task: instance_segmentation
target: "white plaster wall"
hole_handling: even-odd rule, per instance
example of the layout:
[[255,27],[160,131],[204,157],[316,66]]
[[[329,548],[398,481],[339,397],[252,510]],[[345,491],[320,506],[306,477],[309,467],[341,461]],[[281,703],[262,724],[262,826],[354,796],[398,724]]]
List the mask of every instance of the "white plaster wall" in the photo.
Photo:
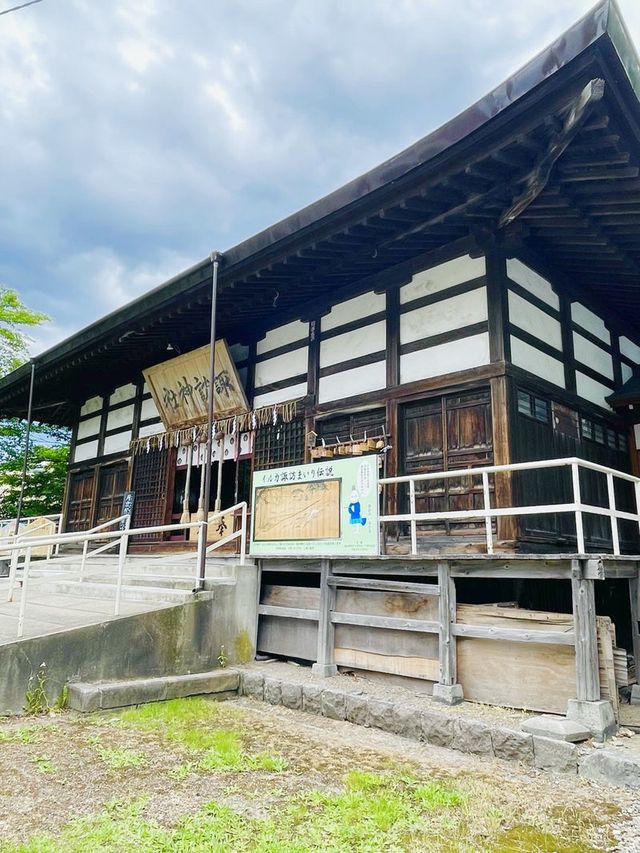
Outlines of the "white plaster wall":
[[116,435],[105,437],[104,448],[104,455],[128,450],[132,435],[131,431],[127,431]]
[[386,298],[384,294],[377,294],[369,292],[348,300],[347,300],[332,307],[328,314],[321,318],[321,331],[327,331],[386,309]]
[[256,364],[255,375],[255,385],[257,389],[265,385],[301,374],[307,374],[308,352],[308,347],[305,346],[279,355]]
[[103,402],[102,397],[97,396],[89,399],[84,404],[80,410],[81,417],[82,416],[95,412],[99,411],[102,407]]
[[309,328],[309,323],[296,320],[285,325],[269,331],[262,340],[257,342],[257,353],[262,354],[278,347],[308,338]]
[[343,361],[386,349],[386,324],[384,320],[365,327],[322,341],[320,345],[320,368],[340,363]]
[[487,305],[486,288],[482,287],[469,293],[456,296],[410,311],[400,316],[400,340],[402,344],[461,328],[467,325],[487,320]]
[[78,462],[97,457],[98,447],[98,440],[93,441],[82,444],[76,446],[73,459],[74,462]]
[[131,399],[135,397],[136,389],[135,384],[127,384],[118,388],[117,387],[110,397],[109,401],[109,405],[113,405]]
[[414,274],[410,283],[403,285],[400,289],[400,302],[403,304],[417,298],[444,290],[448,288],[474,279],[484,275],[486,270],[485,260],[483,257],[475,258],[465,255],[434,267]]
[[571,315],[573,322],[595,335],[605,342],[609,344],[611,340],[610,334],[601,318],[580,303],[574,302],[571,306]]
[[550,282],[517,259],[507,259],[507,276],[512,280],[540,299],[556,309],[559,309],[560,304],[558,295],[554,291]]
[[318,398],[320,403],[346,398],[359,394],[380,389],[386,387],[386,365],[384,360],[373,364],[362,366],[324,377],[320,378],[319,383]]
[[300,398],[305,396],[307,392],[307,382],[284,388],[262,394],[255,393],[253,405],[255,409],[265,406]]
[[78,425],[77,438],[80,439],[86,438],[93,435],[99,435],[101,417],[97,416],[81,422]]
[[606,397],[610,396],[613,393],[611,389],[577,371],[576,372],[576,387],[578,395],[606,409],[610,408],[606,401]]
[[146,437],[160,433],[165,431],[162,422],[157,423],[144,426],[139,429],[139,437]]
[[605,376],[612,379],[614,375],[612,358],[610,354],[579,334],[574,332],[573,336],[574,350],[574,354],[577,361]]
[[130,426],[133,422],[134,412],[134,405],[130,405],[110,411],[107,416],[107,430],[115,429],[126,426]]
[[150,420],[148,419],[159,417],[159,413],[153,399],[151,398],[142,401],[141,410],[141,420]]
[[537,338],[562,351],[561,323],[517,294],[510,291],[508,295],[509,318],[510,322]]
[[454,341],[400,356],[400,383],[405,383],[471,368],[489,363],[489,339],[488,332]]
[[512,363],[560,387],[565,388],[564,366],[562,362],[544,353],[515,337],[511,335],[511,359]]
[[640,347],[632,341],[626,337],[622,336],[619,340],[620,349],[621,353],[631,360],[636,364],[640,364]]

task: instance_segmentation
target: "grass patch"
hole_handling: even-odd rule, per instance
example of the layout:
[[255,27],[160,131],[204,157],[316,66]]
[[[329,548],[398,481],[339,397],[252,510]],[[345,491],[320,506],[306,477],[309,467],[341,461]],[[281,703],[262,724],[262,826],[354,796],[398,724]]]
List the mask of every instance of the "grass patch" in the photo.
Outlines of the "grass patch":
[[98,755],[109,770],[120,770],[143,766],[147,760],[144,753],[135,751],[124,747],[117,747],[113,748],[98,748]]
[[33,761],[39,771],[44,774],[50,774],[55,772],[55,768],[52,761],[48,756],[43,755],[33,756],[32,762]]
[[166,828],[145,815],[146,800],[142,798],[130,803],[110,802],[98,816],[74,820],[66,825],[58,836],[36,836],[23,845],[0,844],[0,853],[86,853],[135,850],[140,853],[232,853],[249,850],[258,853],[366,853],[425,850],[441,853],[476,853],[480,851],[520,851],[524,853],[587,853],[594,849],[580,844],[567,844],[553,835],[525,826],[498,832],[491,837],[476,834],[470,819],[479,805],[469,793],[445,783],[396,774],[376,774],[357,771],[347,775],[343,791],[334,794],[300,793],[281,809],[273,809],[268,818],[249,818],[220,803],[210,802],[194,814],[183,817],[174,827]]
[[[232,729],[220,727],[220,704],[198,697],[190,697],[145,705],[123,711],[120,718],[124,725],[160,732],[165,740],[182,746],[193,755],[193,760],[183,763],[171,771],[173,778],[182,779],[192,772],[214,772],[218,771],[241,772],[253,771],[284,772],[288,765],[284,757],[263,752],[252,754],[245,749],[242,735]],[[224,717],[229,717],[229,711],[225,709]]]

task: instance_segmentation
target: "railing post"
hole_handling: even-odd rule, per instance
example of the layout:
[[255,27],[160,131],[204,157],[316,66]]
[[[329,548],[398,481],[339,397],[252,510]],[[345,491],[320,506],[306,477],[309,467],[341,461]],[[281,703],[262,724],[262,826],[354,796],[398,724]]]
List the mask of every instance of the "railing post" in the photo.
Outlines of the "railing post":
[[[16,579],[20,549],[18,548],[12,551],[9,576],[9,583],[7,599],[8,602],[12,602]],[[15,543],[17,545],[17,539]]]
[[328,581],[331,575],[331,564],[329,559],[322,559],[320,575],[320,598],[318,632],[317,653],[317,660],[312,666],[312,672],[322,677],[329,677],[337,674],[337,667],[335,663],[335,626],[331,619],[331,614],[335,607],[336,593],[336,588],[329,585]]
[[87,556],[89,541],[90,540],[86,539],[83,545],[83,549],[80,568],[80,582],[84,581],[85,568]]
[[242,506],[241,523],[240,552],[240,559],[239,561],[241,566],[245,566],[246,552],[247,528],[247,505],[245,501]]
[[412,478],[409,482],[410,509],[411,518],[410,522],[411,528],[411,555],[417,555],[417,526],[415,517],[416,509],[415,482]]
[[[199,585],[200,575],[200,567],[204,561],[206,571],[206,526],[205,522],[198,522],[197,545],[196,574],[195,579],[196,589]],[[204,559],[202,553],[205,549],[205,554]]]
[[125,526],[120,540],[118,562],[118,570],[114,610],[114,615],[118,616],[120,612],[121,597],[123,582],[123,577],[126,559],[129,535],[129,530],[131,517],[129,514],[125,520]]
[[[64,519],[64,515],[60,513],[58,520],[57,533],[58,535],[62,534],[63,525]],[[55,544],[54,551],[54,555],[59,557],[60,547],[60,540]]]
[[24,623],[29,572],[31,560],[31,547],[26,547],[21,594],[18,619],[17,637],[20,638],[23,636],[24,628]]
[[640,535],[640,482],[636,482],[634,485],[636,504],[636,510],[638,525],[639,533]]
[[[619,531],[618,524],[618,519],[612,514],[610,518],[611,526],[613,553],[615,555],[620,555]],[[606,473],[609,508],[613,514],[616,510],[616,503],[613,473]]]
[[[575,515],[577,546],[577,553],[581,554],[585,554],[585,546],[583,522],[583,515],[581,510],[575,509]],[[580,477],[578,464],[574,461],[571,465],[574,506],[579,507],[581,504]]]
[[[489,481],[487,472],[483,470],[482,475],[483,501],[484,510],[487,511],[490,509],[490,498]],[[487,548],[487,554],[494,554],[492,530],[492,522],[491,518],[488,514],[485,518],[485,525]]]

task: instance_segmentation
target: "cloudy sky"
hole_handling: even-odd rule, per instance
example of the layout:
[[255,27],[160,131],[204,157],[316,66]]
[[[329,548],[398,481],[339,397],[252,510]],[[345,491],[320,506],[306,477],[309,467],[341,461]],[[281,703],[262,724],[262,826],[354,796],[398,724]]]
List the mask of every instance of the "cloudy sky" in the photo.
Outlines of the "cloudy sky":
[[[32,352],[39,352],[218,249],[223,250],[353,178],[427,133],[478,99],[566,29],[592,6],[591,0],[245,0],[44,0],[32,6],[0,17],[0,283],[18,290],[29,306],[45,311],[53,320],[37,332]],[[636,43],[640,46],[640,1],[618,0]],[[0,0],[0,11],[20,1]]]

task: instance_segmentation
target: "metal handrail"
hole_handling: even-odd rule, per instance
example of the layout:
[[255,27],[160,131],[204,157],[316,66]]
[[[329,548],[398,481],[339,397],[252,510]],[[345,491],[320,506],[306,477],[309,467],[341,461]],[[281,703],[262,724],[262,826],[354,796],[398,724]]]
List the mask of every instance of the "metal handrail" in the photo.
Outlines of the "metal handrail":
[[[219,540],[207,548],[206,541],[207,521],[196,521],[184,523],[176,523],[130,529],[131,515],[124,515],[99,525],[91,530],[76,533],[58,534],[30,538],[27,546],[18,539],[4,548],[12,554],[8,601],[12,601],[18,564],[18,556],[21,551],[25,552],[19,608],[17,638],[23,637],[26,605],[33,549],[46,545],[81,543],[86,547],[91,541],[108,539],[112,540],[89,554],[85,550],[83,556],[87,557],[103,552],[114,545],[119,545],[114,615],[119,615],[124,577],[124,573],[128,543],[131,536],[146,535],[192,529],[198,529],[197,549],[195,555],[190,553],[189,558],[196,557],[196,575],[194,580],[198,586],[198,568],[203,549],[207,553],[227,542],[240,538],[241,546],[239,563],[245,565],[246,548],[247,502],[242,502],[227,509],[214,513],[209,522],[232,511],[242,509],[242,521],[240,529]],[[123,529],[114,531],[104,529],[116,523],[125,521]],[[81,581],[84,575],[84,563],[81,568]]]
[[[578,457],[566,458],[458,469],[379,479],[379,485],[394,485],[407,483],[409,487],[409,512],[380,515],[380,523],[409,522],[411,534],[411,554],[417,555],[417,523],[423,521],[468,520],[484,520],[487,554],[494,554],[492,520],[503,517],[552,514],[570,512],[574,514],[576,529],[577,553],[585,554],[585,543],[583,513],[605,516],[610,518],[613,554],[620,556],[619,520],[627,520],[637,523],[640,532],[640,478]],[[564,503],[511,507],[491,507],[489,481],[489,474],[539,470],[566,467],[571,469],[573,501]],[[416,512],[416,482],[464,477],[465,476],[480,476],[482,481],[483,509],[437,512]],[[580,486],[580,468],[604,474],[607,479],[608,508],[582,502]],[[633,484],[636,504],[636,513],[626,512],[616,508],[614,479],[619,479]]]

